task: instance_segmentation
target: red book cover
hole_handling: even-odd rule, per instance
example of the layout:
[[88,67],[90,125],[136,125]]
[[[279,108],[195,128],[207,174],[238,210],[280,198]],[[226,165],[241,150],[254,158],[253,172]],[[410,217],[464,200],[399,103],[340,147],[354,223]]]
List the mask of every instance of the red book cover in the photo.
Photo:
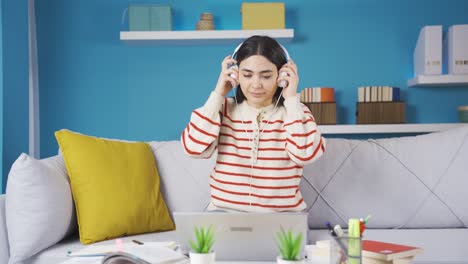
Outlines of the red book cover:
[[424,252],[421,248],[410,246],[383,242],[370,240],[363,240],[362,242],[363,256],[366,256],[381,259],[388,260],[406,257],[415,255]]

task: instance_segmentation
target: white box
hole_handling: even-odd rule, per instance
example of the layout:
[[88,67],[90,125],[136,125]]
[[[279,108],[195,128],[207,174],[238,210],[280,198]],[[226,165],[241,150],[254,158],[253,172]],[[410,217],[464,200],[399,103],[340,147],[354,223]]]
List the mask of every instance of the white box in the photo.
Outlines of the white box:
[[421,29],[414,52],[413,60],[414,66],[414,76],[425,75],[442,75],[442,27],[440,24],[435,26],[425,26]]
[[445,42],[447,53],[447,62],[448,74],[468,74],[468,25],[467,24],[463,25],[454,25],[449,27],[446,38]]

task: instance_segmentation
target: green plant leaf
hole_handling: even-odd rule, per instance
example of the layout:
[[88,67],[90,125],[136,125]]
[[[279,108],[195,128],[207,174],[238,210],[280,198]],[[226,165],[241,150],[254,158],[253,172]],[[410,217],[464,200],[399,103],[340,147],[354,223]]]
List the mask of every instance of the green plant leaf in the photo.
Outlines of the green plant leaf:
[[291,254],[292,250],[291,245],[291,235],[292,235],[290,230],[288,230],[285,234],[285,251],[287,259],[287,260],[291,260]]
[[296,237],[294,241],[293,242],[293,247],[292,245],[293,250],[291,254],[291,258],[294,260],[296,260],[298,259],[298,255],[301,248],[302,236],[302,235],[300,232]]
[[205,227],[194,227],[194,232],[197,244],[191,240],[190,243],[190,247],[191,245],[193,251],[197,253],[209,253],[214,243],[214,234],[213,227],[211,226],[207,228]]
[[280,231],[276,233],[278,239],[275,242],[281,255],[284,260],[297,260],[298,255],[300,251],[303,235],[300,233],[296,236],[292,230],[290,229],[286,231],[281,225],[280,227]]
[[192,249],[195,253],[199,253],[198,247],[193,240],[190,240],[189,242]]
[[207,252],[211,251],[211,247],[213,246],[214,242],[214,233],[213,228],[214,227],[210,226],[207,231],[206,234],[206,244]]
[[200,228],[194,227],[194,231],[196,239],[197,245],[196,243],[196,248],[194,248],[194,251],[197,253],[202,253],[201,251],[203,247],[203,231],[201,227]]
[[288,259],[287,246],[287,240],[286,233],[283,227],[281,226],[280,225],[280,230],[277,234],[277,235],[279,242],[278,248],[283,259],[287,260]]
[[281,241],[280,243],[278,238],[277,240],[276,238],[275,243],[279,251],[282,258],[284,259],[285,257],[284,251],[281,245],[280,246]]

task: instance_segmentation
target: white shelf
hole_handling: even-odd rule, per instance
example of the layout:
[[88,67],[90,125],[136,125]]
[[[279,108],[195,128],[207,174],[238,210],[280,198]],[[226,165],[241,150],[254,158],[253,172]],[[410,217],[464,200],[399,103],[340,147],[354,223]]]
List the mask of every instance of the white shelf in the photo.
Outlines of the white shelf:
[[425,133],[441,131],[463,126],[467,126],[468,123],[441,123],[439,124],[373,124],[351,125],[319,125],[319,129],[322,134],[377,134],[386,133],[390,134],[395,133]]
[[180,45],[208,44],[231,43],[237,43],[253,35],[266,35],[274,38],[281,42],[288,42],[294,38],[294,29],[279,29],[277,30],[204,30],[182,31],[120,31],[120,39],[123,41],[134,44],[157,44]]
[[436,86],[468,86],[468,74],[466,75],[421,75],[416,77],[412,79],[407,82],[408,87],[413,87],[417,86],[421,87]]

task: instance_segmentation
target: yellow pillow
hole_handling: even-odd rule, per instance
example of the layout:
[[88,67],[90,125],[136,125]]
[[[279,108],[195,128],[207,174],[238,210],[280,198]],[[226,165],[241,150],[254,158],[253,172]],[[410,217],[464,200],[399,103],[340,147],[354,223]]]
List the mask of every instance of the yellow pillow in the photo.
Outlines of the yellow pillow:
[[71,182],[71,187],[76,208],[79,228],[80,240],[84,245],[125,235],[137,234],[158,231],[173,230],[175,227],[162,196],[160,192],[160,180],[153,154],[149,145],[143,142],[125,142],[110,140],[83,135],[66,130],[61,130],[54,133],[63,154],[66,166]]

